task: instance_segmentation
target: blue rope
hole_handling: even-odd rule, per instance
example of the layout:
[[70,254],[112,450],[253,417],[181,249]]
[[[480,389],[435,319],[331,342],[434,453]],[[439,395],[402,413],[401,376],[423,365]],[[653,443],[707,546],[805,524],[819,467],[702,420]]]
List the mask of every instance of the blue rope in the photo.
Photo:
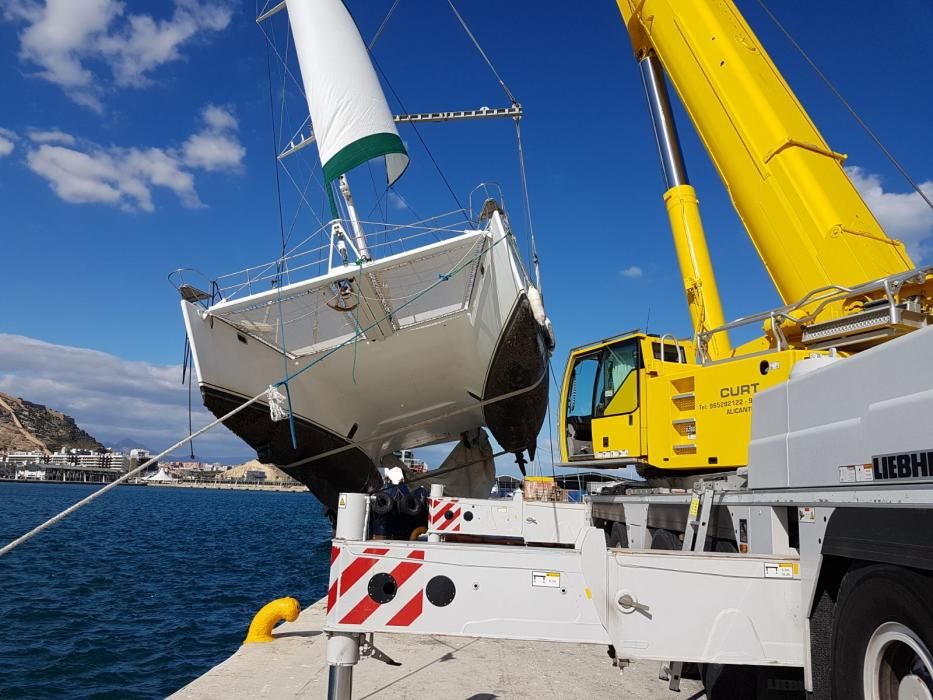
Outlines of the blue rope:
[[[361,302],[361,294],[360,290],[362,274],[363,260],[357,260],[358,269],[357,286],[356,288],[357,302],[354,308],[353,313],[355,332],[355,340],[361,338],[363,334],[360,328],[358,307]],[[353,359],[351,372],[352,384],[357,385],[355,373],[357,361],[357,353],[358,343],[354,341],[353,348]]]
[[284,385],[288,406],[288,416],[290,433],[293,449],[297,450],[298,447],[291,400],[289,384],[288,384],[287,380]]
[[285,335],[285,325],[282,307],[281,287],[282,279],[282,274],[280,270],[277,281],[276,288],[277,303],[279,315],[279,322],[281,330],[281,351],[283,359],[283,381],[274,386],[284,386],[285,390],[288,407],[288,416],[290,435],[293,449],[297,450],[298,446],[289,386],[287,345]]

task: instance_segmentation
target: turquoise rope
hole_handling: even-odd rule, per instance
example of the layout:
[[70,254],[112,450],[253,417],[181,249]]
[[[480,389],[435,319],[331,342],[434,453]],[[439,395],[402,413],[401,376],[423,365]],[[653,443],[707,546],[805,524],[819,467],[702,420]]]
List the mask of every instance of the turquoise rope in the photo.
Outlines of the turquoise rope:
[[[363,263],[360,259],[357,263],[358,267],[357,287],[356,291],[357,301],[353,311],[354,324],[355,328],[355,340],[363,336],[360,328],[358,307],[361,302],[361,295],[360,291]],[[355,373],[357,360],[357,351],[358,343],[354,342],[353,347],[353,360],[351,374],[353,384],[357,385]]]
[[288,415],[290,434],[293,449],[297,450],[298,446],[288,379],[288,365],[287,346],[285,336],[285,325],[282,307],[281,291],[283,270],[279,265],[279,273],[278,284],[276,285],[277,297],[277,301],[281,331],[281,350],[283,358],[283,373],[284,377],[283,381],[275,386],[284,386],[285,390],[288,407]]
[[[470,259],[453,267],[447,274],[439,274],[437,280],[397,308],[396,312],[410,305],[440,285],[458,274],[471,263],[476,261],[486,253],[508,238],[508,234]],[[285,384],[318,364],[350,343],[355,342],[358,337],[374,328],[383,321],[389,318],[392,314],[387,314],[360,331],[353,337],[341,343],[325,353],[320,357],[308,363],[273,386],[277,387]]]

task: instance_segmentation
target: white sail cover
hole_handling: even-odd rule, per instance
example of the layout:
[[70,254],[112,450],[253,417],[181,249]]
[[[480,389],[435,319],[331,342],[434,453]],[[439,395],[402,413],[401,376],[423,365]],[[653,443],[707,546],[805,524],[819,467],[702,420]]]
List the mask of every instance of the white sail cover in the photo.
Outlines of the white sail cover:
[[381,156],[385,157],[388,185],[393,184],[407,168],[409,158],[398,132],[367,50],[353,19],[341,0],[287,0],[286,4],[315,136],[327,183],[366,161]]

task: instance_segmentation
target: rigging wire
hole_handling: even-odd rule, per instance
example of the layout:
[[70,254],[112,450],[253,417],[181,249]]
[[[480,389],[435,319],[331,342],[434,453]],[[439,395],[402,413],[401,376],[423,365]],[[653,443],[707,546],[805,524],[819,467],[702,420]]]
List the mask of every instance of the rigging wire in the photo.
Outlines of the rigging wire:
[[286,249],[286,243],[279,171],[278,150],[278,144],[275,125],[274,103],[272,85],[271,60],[269,50],[269,44],[267,40],[267,48],[266,52],[267,64],[268,89],[270,112],[270,121],[272,129],[273,153],[273,161],[275,172],[275,177],[278,211],[280,230],[281,248],[280,257],[284,257]]
[[467,24],[454,5],[453,0],[448,0],[449,6],[478,51],[497,80],[512,104],[519,104],[513,94],[499,74]]
[[395,0],[367,47],[368,51],[372,51],[382,34],[400,2],[400,0]]
[[536,240],[533,226],[529,193],[527,182],[526,171],[520,127],[520,118],[515,118],[516,135],[520,169],[521,182],[525,212],[526,220],[529,232],[530,248],[535,277],[535,285],[540,294],[541,290],[539,258],[537,253]]
[[[532,219],[530,202],[520,125],[520,117],[515,117],[515,123],[521,182],[526,222],[528,227],[529,245],[535,276],[535,284],[540,293],[540,270]],[[448,4],[467,35],[470,39],[492,73],[513,105],[519,104],[513,93],[504,81],[464,19],[457,9],[452,0],[448,0]]]
[[887,158],[910,185],[929,207],[933,210],[933,202],[912,178],[906,170],[898,161],[844,97],[841,93],[810,57],[801,46],[765,4],[764,0],[757,0],[759,5],[788,40],[797,50],[822,81],[842,104],[861,127],[875,143]]
[[302,97],[306,99],[304,87],[300,81],[295,76],[289,68],[286,59],[279,53],[278,49],[273,43],[269,35],[261,23],[258,25],[266,40],[267,44],[267,48],[271,47],[276,56],[283,65],[286,73],[295,85]]
[[[282,307],[281,292],[287,245],[279,170],[280,166],[278,157],[279,145],[276,129],[270,50],[270,43],[267,36],[266,49],[268,90],[273,148],[272,157],[275,173],[276,192],[281,244],[280,257],[276,265],[277,273],[275,283],[281,333],[281,344],[280,349],[283,359],[283,381],[287,402],[290,435],[293,449],[297,449],[297,441],[288,376],[288,355],[285,337],[285,324]],[[285,103],[285,75],[283,71],[282,84],[282,101],[280,107],[280,119],[284,121]],[[286,54],[290,41],[290,29],[286,34]],[[190,404],[190,374],[189,376],[189,406]],[[189,423],[189,435],[192,427]],[[193,456],[193,441],[191,451]],[[284,68],[287,72],[287,63]]]
[[[411,126],[434,166],[457,205],[458,208],[464,212],[464,218],[469,224],[469,219],[466,214],[463,206],[447,178],[430,149],[429,149],[416,124],[410,123]],[[370,54],[371,60],[395,98],[403,112],[409,112],[383,70],[372,54]]]
[[[285,246],[287,247],[291,239],[293,233],[298,222],[298,218],[301,212],[301,207],[296,205],[295,211],[288,229],[285,239]],[[306,196],[314,175],[313,170],[312,170],[308,177],[303,190],[300,194],[301,198],[307,201]],[[283,257],[287,257],[288,251],[283,251]],[[311,212],[314,213],[319,222],[323,225],[319,217],[317,217],[316,212]]]

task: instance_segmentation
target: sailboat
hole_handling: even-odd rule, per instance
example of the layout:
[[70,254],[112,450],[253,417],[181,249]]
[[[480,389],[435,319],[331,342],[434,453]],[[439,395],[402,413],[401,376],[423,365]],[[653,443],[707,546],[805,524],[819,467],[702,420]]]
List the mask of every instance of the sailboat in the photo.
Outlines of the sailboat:
[[[391,112],[366,47],[350,13],[341,0],[286,0],[265,14],[286,9],[313,132],[289,144],[288,152],[316,144],[332,218],[316,234],[323,243],[315,249],[294,251],[270,264],[212,281],[209,293],[188,284],[178,284],[195,377],[206,407],[220,417],[277,383],[287,400],[287,420],[274,420],[274,408],[258,401],[224,423],[255,450],[261,461],[274,464],[305,484],[328,509],[336,508],[339,492],[369,492],[383,485],[378,469],[384,457],[398,450],[456,441],[486,426],[504,450],[533,458],[548,399],[548,363],[554,337],[538,291],[524,265],[501,201],[490,196],[458,221],[448,214],[414,224],[381,227],[375,237],[357,214],[347,174],[369,161],[383,161],[389,187],[404,174],[410,159]],[[310,269],[321,273],[301,278]]]

